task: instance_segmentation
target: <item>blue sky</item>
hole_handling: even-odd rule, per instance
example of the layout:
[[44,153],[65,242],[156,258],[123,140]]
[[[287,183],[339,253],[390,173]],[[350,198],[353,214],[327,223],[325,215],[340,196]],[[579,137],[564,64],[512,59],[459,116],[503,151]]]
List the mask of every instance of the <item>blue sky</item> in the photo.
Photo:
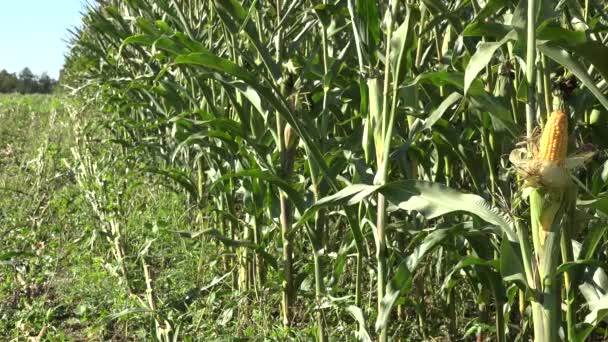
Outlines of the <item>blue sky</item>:
[[81,17],[80,13],[84,7],[84,0],[0,0],[0,70],[5,69],[11,72],[18,72],[27,66],[36,74],[47,72],[52,78],[57,78],[63,63],[64,55],[67,51],[67,45],[65,41],[69,36],[66,29],[79,25]]

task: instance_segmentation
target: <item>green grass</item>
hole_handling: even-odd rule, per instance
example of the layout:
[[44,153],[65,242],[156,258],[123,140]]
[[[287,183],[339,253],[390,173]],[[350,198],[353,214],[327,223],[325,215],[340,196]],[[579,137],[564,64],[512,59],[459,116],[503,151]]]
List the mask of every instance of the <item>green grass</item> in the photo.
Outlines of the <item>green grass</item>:
[[69,212],[73,206],[68,204],[75,190],[68,171],[60,161],[69,154],[68,146],[72,135],[63,100],[53,96],[33,96],[1,95],[0,100],[0,186],[0,231],[4,238],[0,243],[3,265],[0,307],[3,316],[0,329],[3,338],[32,335],[53,319],[57,294],[55,283],[62,271],[59,263],[67,254],[59,255],[69,238],[64,227],[69,225],[72,218]]
[[[75,143],[74,136],[77,117],[69,115],[70,100],[62,97],[5,95],[0,97],[0,172],[0,234],[4,237],[0,241],[0,256],[2,260],[0,279],[0,339],[22,338],[36,335],[45,327],[47,340],[100,339],[115,338],[124,334],[123,327],[107,317],[134,305],[135,300],[127,296],[119,282],[113,280],[115,267],[106,251],[106,243],[97,229],[98,222],[76,184],[72,170],[67,167],[72,158],[70,149]],[[129,238],[133,235],[131,248],[137,248],[147,240],[159,239],[159,233],[153,236],[159,221],[179,223],[179,219],[171,216],[178,212],[166,207],[179,202],[178,198],[162,198],[129,215]],[[180,276],[181,285],[172,292],[162,292],[176,296],[189,279]],[[157,199],[156,194],[141,192],[139,198]],[[161,254],[160,263],[170,262],[173,256]],[[137,321],[145,318],[133,317],[124,320]],[[184,246],[177,253],[183,253],[188,246]],[[144,188],[140,187],[132,190],[136,193]],[[135,324],[137,330],[146,325]],[[174,275],[166,274],[167,280]],[[129,260],[133,265],[137,260]]]

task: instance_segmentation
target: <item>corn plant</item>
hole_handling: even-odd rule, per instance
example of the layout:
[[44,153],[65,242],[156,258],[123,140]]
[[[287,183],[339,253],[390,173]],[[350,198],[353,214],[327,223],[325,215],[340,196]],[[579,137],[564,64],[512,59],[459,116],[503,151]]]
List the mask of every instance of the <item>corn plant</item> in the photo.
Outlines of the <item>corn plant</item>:
[[[82,28],[76,32],[66,68],[76,94],[98,104],[109,114],[105,126],[124,157],[143,170],[167,180],[167,185],[187,197],[187,213],[194,213],[190,230],[179,235],[205,239],[222,253],[223,280],[249,303],[270,301],[275,307],[264,315],[281,321],[284,331],[303,326],[320,341],[343,338],[336,326],[357,324],[354,335],[363,340],[408,338],[405,327],[415,327],[415,340],[435,337],[433,313],[449,312],[443,319],[450,339],[475,334],[479,340],[533,339],[540,341],[581,340],[592,334],[607,312],[601,299],[608,289],[593,290],[593,275],[606,275],[597,260],[606,230],[595,225],[605,221],[603,151],[566,156],[567,149],[579,151],[589,142],[603,148],[597,138],[608,103],[605,95],[608,70],[598,55],[606,51],[605,6],[593,1],[435,1],[213,1],[128,1],[101,1],[89,9]],[[581,317],[582,296],[589,304],[589,315]],[[242,309],[240,319],[248,319],[255,310]],[[457,289],[462,284],[472,295],[468,298]]]

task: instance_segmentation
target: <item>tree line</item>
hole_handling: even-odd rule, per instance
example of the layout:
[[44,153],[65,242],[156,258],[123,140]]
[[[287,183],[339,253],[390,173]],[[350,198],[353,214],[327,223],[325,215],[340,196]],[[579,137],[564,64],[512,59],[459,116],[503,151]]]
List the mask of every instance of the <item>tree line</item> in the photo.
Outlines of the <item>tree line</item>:
[[58,82],[52,78],[45,72],[39,75],[34,74],[30,69],[26,67],[18,73],[10,73],[4,69],[0,71],[0,93],[19,93],[23,94],[40,93],[47,94],[53,91]]

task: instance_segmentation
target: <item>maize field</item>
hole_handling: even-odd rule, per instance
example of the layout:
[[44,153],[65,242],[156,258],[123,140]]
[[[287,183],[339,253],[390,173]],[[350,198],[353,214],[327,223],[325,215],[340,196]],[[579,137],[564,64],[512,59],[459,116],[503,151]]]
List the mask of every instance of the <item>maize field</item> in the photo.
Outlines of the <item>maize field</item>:
[[10,341],[423,341],[608,341],[608,4],[598,0],[316,0],[94,0],[88,6],[81,25],[72,31],[60,93],[52,96],[0,96],[0,263],[0,339]]

